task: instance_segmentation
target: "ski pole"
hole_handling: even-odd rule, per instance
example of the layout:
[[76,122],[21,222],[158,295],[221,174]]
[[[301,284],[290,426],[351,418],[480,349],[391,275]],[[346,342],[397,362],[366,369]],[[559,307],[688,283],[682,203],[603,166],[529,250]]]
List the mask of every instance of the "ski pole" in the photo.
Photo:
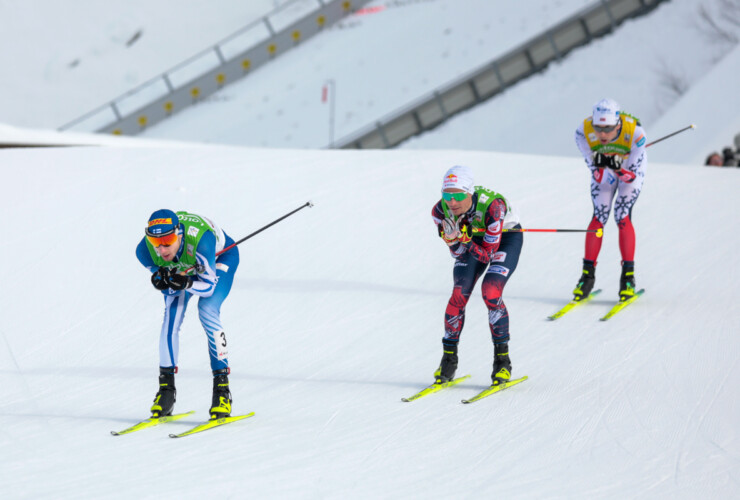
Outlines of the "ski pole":
[[697,127],[693,124],[691,124],[691,125],[667,135],[652,142],[646,145],[648,146],[645,147],[649,147],[657,143],[676,135],[684,131],[691,129],[695,129]]
[[[266,225],[254,232],[219,251],[214,255],[218,256],[233,248],[239,244],[265,230],[297,212],[302,209],[308,207],[312,207],[314,206],[312,202],[308,201],[308,202],[294,210],[279,218]],[[195,268],[197,272],[202,272],[198,265],[194,265],[179,274],[186,275]]]
[[254,232],[230,245],[222,250],[216,253],[216,257],[224,253],[234,247],[256,235],[281,221],[297,212],[302,209],[308,207],[313,207],[312,202],[308,201],[303,205],[281,217],[266,225]]
[[597,229],[559,229],[503,229],[503,232],[575,232],[596,233],[596,236],[600,238],[603,236],[603,228]]

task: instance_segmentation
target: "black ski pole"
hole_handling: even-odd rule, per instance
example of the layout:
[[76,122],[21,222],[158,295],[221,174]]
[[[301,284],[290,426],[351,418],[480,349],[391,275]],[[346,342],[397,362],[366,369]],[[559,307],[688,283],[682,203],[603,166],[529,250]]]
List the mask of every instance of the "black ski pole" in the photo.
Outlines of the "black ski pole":
[[216,257],[224,253],[234,247],[254,236],[274,225],[297,212],[302,209],[308,207],[313,207],[312,202],[308,201],[308,202],[294,210],[283,216],[266,225],[254,232],[230,245],[222,250],[216,253]]
[[[275,224],[292,215],[302,209],[308,207],[313,207],[313,203],[309,201],[308,202],[294,210],[283,216],[266,225],[254,232],[219,251],[214,255],[218,256],[231,249],[250,238],[263,231]],[[202,272],[200,265],[194,265],[179,274],[187,275],[194,269],[198,272]]]
[[690,129],[694,129],[697,127],[693,124],[691,124],[691,125],[658,139],[646,145],[648,146],[645,147],[649,147],[657,143],[669,138],[682,132]]

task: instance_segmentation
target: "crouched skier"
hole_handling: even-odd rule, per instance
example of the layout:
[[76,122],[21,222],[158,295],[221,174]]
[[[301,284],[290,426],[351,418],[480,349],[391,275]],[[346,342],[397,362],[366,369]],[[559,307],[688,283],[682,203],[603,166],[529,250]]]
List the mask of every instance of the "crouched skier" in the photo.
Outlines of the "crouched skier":
[[[634,297],[636,292],[635,271],[635,256],[636,236],[632,221],[633,209],[641,192],[647,168],[646,135],[637,118],[622,111],[613,99],[603,99],[594,105],[592,115],[584,120],[577,129],[575,135],[576,143],[591,173],[591,195],[593,206],[593,217],[587,229],[594,231],[605,228],[613,203],[614,207],[614,218],[618,227],[622,269],[619,294],[620,302]],[[595,269],[603,240],[602,236],[591,232],[586,235],[582,274],[574,290],[574,300],[579,301],[589,297],[595,283]]]
[[504,229],[521,229],[518,220],[509,203],[502,195],[480,186],[474,186],[473,173],[468,167],[456,166],[447,171],[443,179],[442,198],[433,208],[432,215],[440,236],[448,246],[455,263],[453,268],[454,288],[445,313],[443,347],[443,356],[439,367],[435,374],[436,384],[453,380],[458,362],[457,349],[465,318],[465,309],[476,282],[483,274],[482,289],[483,298],[488,310],[489,323],[494,349],[492,384],[510,381],[512,368],[509,352],[509,315],[502,298],[503,289],[517,266],[523,243],[522,232],[503,232]]
[[152,285],[164,295],[165,309],[159,344],[160,360],[159,388],[150,412],[154,418],[172,414],[176,392],[174,378],[177,368],[179,345],[179,334],[187,306],[193,295],[198,296],[198,311],[200,320],[206,334],[213,378],[213,393],[210,411],[211,420],[230,416],[232,400],[228,379],[229,369],[226,337],[220,319],[220,308],[230,291],[239,261],[239,252],[235,246],[217,257],[216,254],[235,241],[209,219],[192,213],[162,209],[154,212],[149,219],[144,238],[137,246],[136,254],[141,264],[152,272],[151,279]]

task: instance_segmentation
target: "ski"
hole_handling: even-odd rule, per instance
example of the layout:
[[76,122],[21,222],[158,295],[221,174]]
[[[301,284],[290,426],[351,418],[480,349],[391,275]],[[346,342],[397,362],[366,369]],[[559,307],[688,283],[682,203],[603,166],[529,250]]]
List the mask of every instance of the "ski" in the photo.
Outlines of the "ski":
[[495,384],[490,386],[473,397],[469,399],[464,399],[460,402],[467,404],[475,402],[488,396],[496,393],[527,380],[529,376],[523,376],[523,377],[516,379],[511,380],[507,382]]
[[179,434],[169,434],[169,438],[177,438],[187,436],[220,426],[234,422],[254,416],[256,412],[252,412],[245,415],[225,417],[208,421]]
[[578,305],[586,303],[592,299],[601,292],[601,289],[597,289],[589,294],[589,296],[579,301],[575,300],[571,300],[568,304],[554,314],[550,316],[548,316],[548,320],[553,321],[561,317]]
[[600,321],[605,321],[615,315],[627,306],[637,300],[645,291],[645,289],[641,289],[635,293],[635,295],[626,300],[618,302],[604,317],[600,318]]
[[402,402],[410,402],[425,396],[439,391],[445,388],[453,386],[469,378],[472,375],[465,375],[465,376],[454,379],[447,382],[437,384],[437,382],[427,387],[421,391],[407,398],[402,398]]
[[196,412],[194,410],[189,412],[166,416],[156,418],[152,417],[138,423],[131,427],[121,431],[111,431],[111,434],[117,436],[127,434],[164,423],[179,420]]

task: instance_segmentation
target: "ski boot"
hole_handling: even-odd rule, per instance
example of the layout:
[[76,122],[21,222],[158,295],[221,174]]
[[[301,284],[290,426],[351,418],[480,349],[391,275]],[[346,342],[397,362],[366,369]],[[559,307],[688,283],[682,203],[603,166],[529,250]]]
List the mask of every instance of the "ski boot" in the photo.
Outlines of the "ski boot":
[[157,418],[171,415],[174,407],[176,392],[174,380],[174,376],[178,367],[160,367],[159,384],[159,390],[155,397],[153,406],[151,408],[152,418]]
[[589,296],[594,286],[595,280],[595,262],[584,259],[583,269],[582,274],[576,287],[573,291],[575,301],[580,301]]
[[629,299],[635,295],[634,261],[624,261],[622,264],[622,271],[620,279],[620,288],[619,297],[622,302]]
[[213,420],[230,416],[232,399],[229,387],[228,375],[230,372],[229,368],[218,370],[213,370],[214,377],[213,384],[212,406],[210,410],[210,419]]
[[492,376],[491,375],[493,385],[499,385],[497,384],[508,382],[511,378],[512,365],[509,356],[508,343],[494,344],[494,358]]
[[434,372],[435,380],[435,384],[440,384],[453,380],[458,365],[457,344],[449,345],[443,344],[443,356],[441,360],[439,368]]

